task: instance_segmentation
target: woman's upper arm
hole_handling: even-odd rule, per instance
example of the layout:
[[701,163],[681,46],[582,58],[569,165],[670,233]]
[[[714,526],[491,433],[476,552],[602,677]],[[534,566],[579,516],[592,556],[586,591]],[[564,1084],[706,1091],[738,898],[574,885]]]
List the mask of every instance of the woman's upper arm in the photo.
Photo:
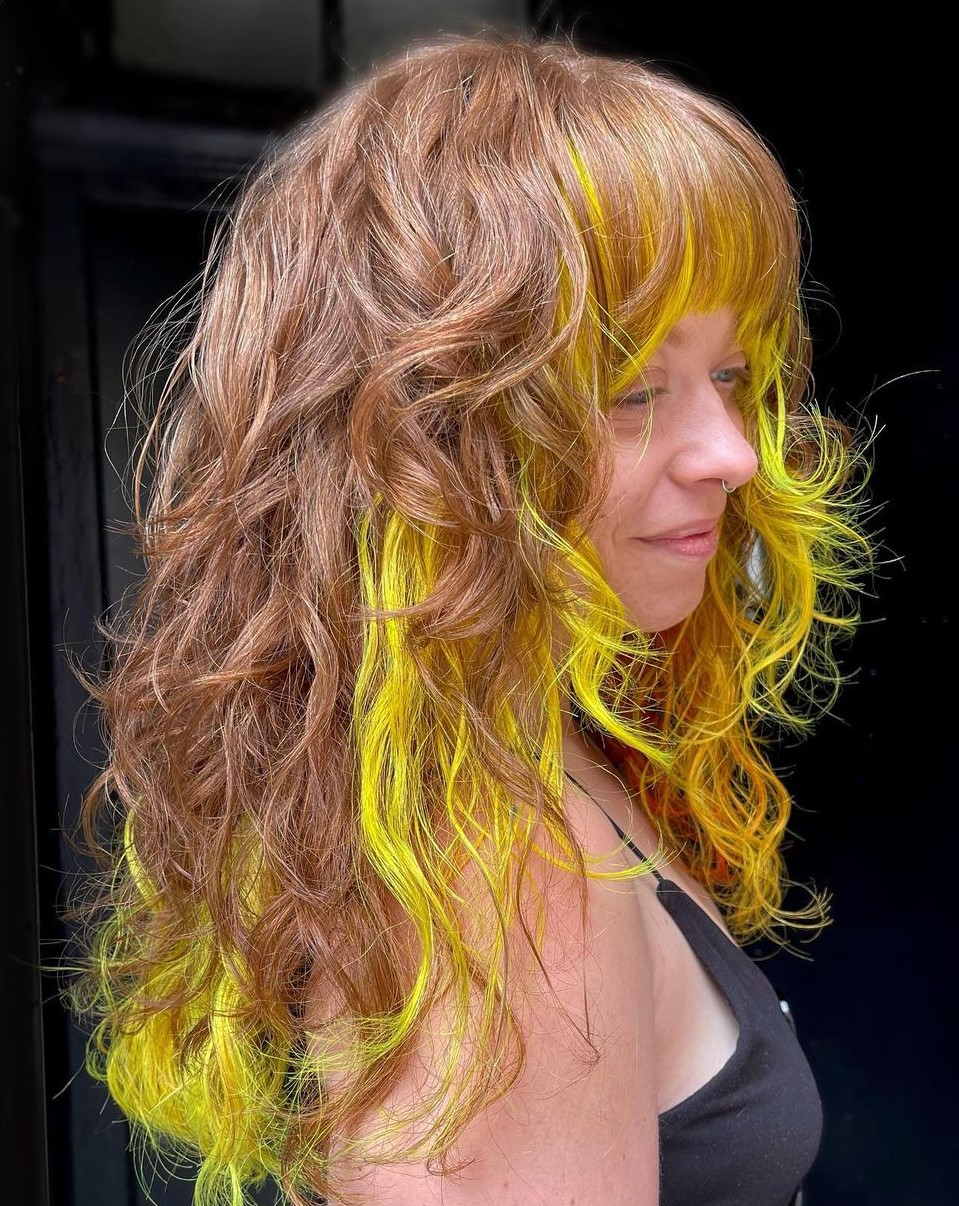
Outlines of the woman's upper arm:
[[[627,881],[588,880],[585,930],[578,884],[570,875],[566,885],[556,883],[560,873],[551,875],[542,956],[552,986],[529,994],[520,1020],[526,1041],[526,1061],[521,1076],[507,1094],[472,1121],[453,1153],[460,1171],[443,1177],[400,1166],[376,1169],[371,1175],[370,1202],[423,1206],[486,1206],[546,1206],[655,1206],[658,1202],[658,1150],[653,1023],[653,960],[643,923],[641,900],[647,897],[646,886]],[[611,829],[581,816],[585,849],[612,848]]]

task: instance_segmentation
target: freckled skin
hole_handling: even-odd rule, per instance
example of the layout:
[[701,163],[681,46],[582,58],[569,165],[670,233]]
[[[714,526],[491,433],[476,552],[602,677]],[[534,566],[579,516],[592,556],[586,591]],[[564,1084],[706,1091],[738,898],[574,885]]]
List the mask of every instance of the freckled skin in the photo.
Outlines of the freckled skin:
[[615,439],[612,480],[599,518],[589,531],[612,585],[641,631],[662,631],[686,618],[703,598],[706,570],[714,545],[707,533],[720,523],[727,497],[723,483],[733,490],[748,481],[758,469],[756,453],[744,435],[744,425],[735,392],[749,371],[737,341],[735,315],[726,308],[704,314],[689,314],[677,323],[652,357],[641,382],[622,397],[611,413]]

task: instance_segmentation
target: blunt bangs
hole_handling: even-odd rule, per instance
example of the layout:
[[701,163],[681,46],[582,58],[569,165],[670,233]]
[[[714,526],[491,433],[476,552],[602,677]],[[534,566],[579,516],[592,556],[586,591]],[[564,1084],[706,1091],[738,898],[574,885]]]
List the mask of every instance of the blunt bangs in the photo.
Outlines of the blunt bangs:
[[[619,85],[598,119],[571,130],[568,151],[573,173],[565,188],[571,215],[578,225],[586,272],[584,322],[578,333],[577,373],[602,380],[601,394],[608,402],[633,380],[673,325],[686,314],[730,307],[737,316],[739,336],[750,355],[781,362],[796,343],[801,246],[798,209],[780,166],[762,141],[718,103],[688,94],[666,76],[650,78],[647,71],[632,90]],[[753,365],[761,379],[772,369],[772,363]],[[588,363],[598,354],[602,370]]]

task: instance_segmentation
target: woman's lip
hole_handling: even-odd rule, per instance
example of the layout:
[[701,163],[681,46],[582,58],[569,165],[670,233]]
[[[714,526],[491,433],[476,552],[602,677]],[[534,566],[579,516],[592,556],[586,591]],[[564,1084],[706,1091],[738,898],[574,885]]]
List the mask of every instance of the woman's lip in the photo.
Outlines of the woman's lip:
[[716,524],[706,530],[685,535],[652,537],[639,537],[643,543],[663,552],[694,559],[708,559],[714,555],[718,546],[719,532],[719,525]]

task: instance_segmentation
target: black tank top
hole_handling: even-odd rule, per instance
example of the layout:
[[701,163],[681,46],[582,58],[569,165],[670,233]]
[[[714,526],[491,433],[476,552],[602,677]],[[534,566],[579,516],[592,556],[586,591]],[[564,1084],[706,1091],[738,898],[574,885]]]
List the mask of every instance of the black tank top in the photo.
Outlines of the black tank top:
[[[653,870],[657,883],[657,898],[669,913],[693,951],[726,998],[739,1024],[737,1047],[725,1065],[697,1091],[659,1116],[661,1173],[659,1206],[801,1206],[801,1183],[817,1155],[822,1131],[822,1105],[812,1072],[800,1046],[786,1006],[753,960],[732,942],[681,887]],[[639,859],[645,858],[610,817],[614,829]]]

